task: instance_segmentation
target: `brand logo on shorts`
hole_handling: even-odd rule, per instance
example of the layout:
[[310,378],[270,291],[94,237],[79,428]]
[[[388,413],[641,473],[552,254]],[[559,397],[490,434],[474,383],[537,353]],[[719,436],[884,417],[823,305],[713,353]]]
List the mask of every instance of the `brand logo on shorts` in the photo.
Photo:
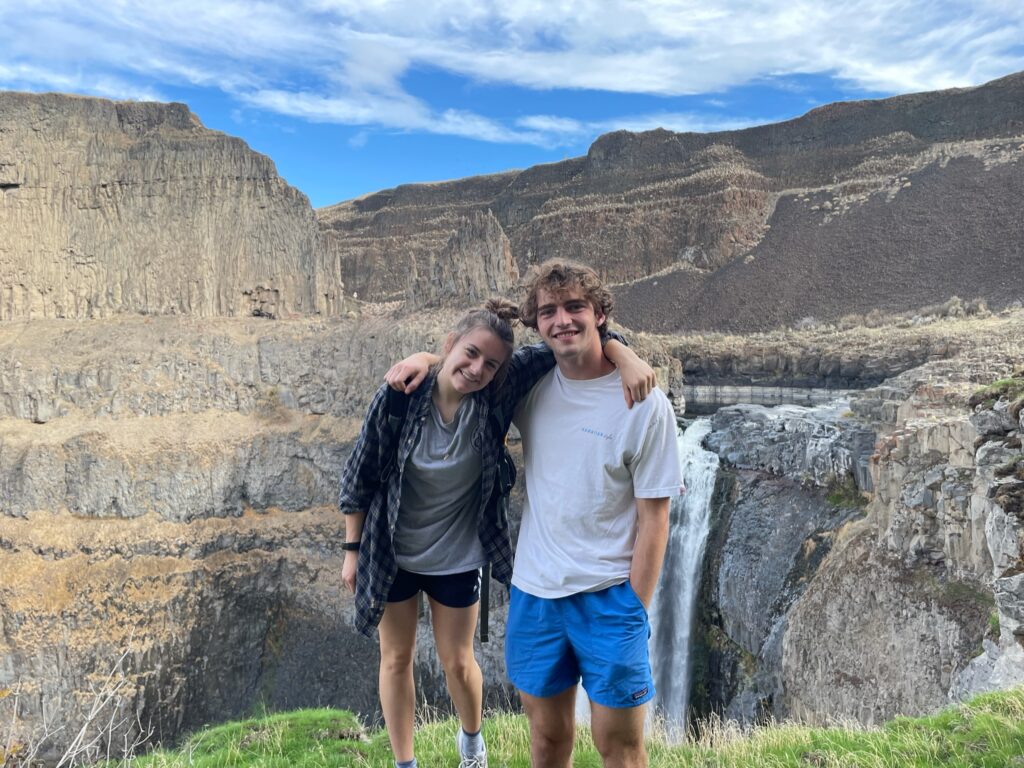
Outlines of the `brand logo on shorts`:
[[645,687],[637,692],[634,692],[631,696],[632,700],[636,701],[647,695],[649,688]]
[[582,431],[585,433],[597,436],[606,440],[614,440],[614,435],[590,428],[586,427],[582,427]]

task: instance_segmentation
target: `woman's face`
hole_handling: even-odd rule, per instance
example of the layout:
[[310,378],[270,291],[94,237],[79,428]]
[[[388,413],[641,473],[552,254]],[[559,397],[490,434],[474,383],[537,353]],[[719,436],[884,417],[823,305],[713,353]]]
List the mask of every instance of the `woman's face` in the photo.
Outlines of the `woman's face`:
[[456,340],[450,335],[445,349],[446,353],[439,376],[448,378],[454,390],[464,395],[483,389],[491,382],[508,355],[505,345],[500,338],[486,328],[475,328]]

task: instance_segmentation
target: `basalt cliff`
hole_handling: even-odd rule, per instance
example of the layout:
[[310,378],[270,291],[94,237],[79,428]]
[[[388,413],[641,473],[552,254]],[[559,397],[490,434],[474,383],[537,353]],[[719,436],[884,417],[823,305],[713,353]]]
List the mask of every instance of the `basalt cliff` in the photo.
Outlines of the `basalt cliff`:
[[[722,458],[699,615],[695,709],[755,720],[762,715],[849,716],[873,723],[894,713],[933,710],[953,696],[1019,681],[1023,618],[1019,368],[1024,362],[1021,206],[1024,202],[1024,77],[1016,75],[980,88],[826,107],[788,123],[723,134],[615,134],[598,139],[587,157],[513,173],[382,192],[318,211],[278,177],[272,163],[233,138],[204,129],[183,105],[131,104],[53,95],[0,94],[0,748],[51,732],[49,759],[81,727],[109,728],[97,745],[138,737],[164,739],[253,709],[333,705],[376,716],[375,645],[351,631],[352,604],[340,584],[342,521],[334,506],[338,473],[357,435],[363,411],[392,359],[422,348],[437,349],[463,301],[511,290],[524,268],[543,257],[565,254],[591,263],[615,284],[624,332],[653,365],[680,408],[844,397],[844,406],[770,409],[744,405],[718,410],[705,444]],[[501,658],[503,592],[495,586],[491,642],[481,648],[491,706],[509,704]],[[443,704],[441,675],[424,632],[417,678],[428,699]],[[118,685],[97,726],[95,690]]]
[[338,265],[347,288],[367,300],[387,300],[403,296],[411,270],[421,270],[471,215],[489,210],[507,237],[519,269],[549,257],[568,257],[590,264],[617,287],[618,318],[631,327],[666,332],[690,330],[763,331],[810,317],[832,321],[873,311],[906,311],[959,296],[1001,306],[1024,299],[1019,273],[1024,223],[1015,206],[1024,193],[1024,75],[1016,74],[977,88],[910,95],[884,100],[831,104],[788,122],[723,133],[621,132],[601,136],[583,157],[517,171],[443,183],[402,186],[317,211],[324,247]]
[[973,335],[969,347],[947,359],[930,362],[820,407],[734,405],[717,410],[706,443],[721,459],[697,619],[700,642],[693,702],[698,711],[713,711],[752,723],[767,717],[821,720],[845,716],[876,725],[898,714],[922,713],[977,692],[1024,683],[1024,556],[1024,452],[1024,371],[1021,318],[996,331]]
[[0,320],[27,318],[101,318],[121,313],[233,316],[338,313],[342,306],[342,288],[336,267],[323,262],[315,219],[306,197],[283,181],[268,158],[250,150],[241,140],[205,129],[184,105],[109,101],[52,94],[0,93]]

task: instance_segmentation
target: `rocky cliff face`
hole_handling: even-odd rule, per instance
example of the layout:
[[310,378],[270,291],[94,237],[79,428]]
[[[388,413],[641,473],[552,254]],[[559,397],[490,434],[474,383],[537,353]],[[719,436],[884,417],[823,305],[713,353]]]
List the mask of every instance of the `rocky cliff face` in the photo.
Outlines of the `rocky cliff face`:
[[[956,296],[986,298],[996,307],[1024,299],[1019,283],[1008,278],[1019,268],[1024,226],[1016,212],[1024,199],[1024,75],[1017,74],[977,88],[828,105],[785,123],[717,134],[615,133],[600,137],[583,157],[515,172],[437,184],[402,186],[317,211],[329,260],[339,263],[346,286],[368,300],[398,299],[412,264],[422,273],[471,213],[491,210],[507,237],[519,269],[553,255],[587,262],[618,287],[619,318],[632,328],[666,332],[691,329],[753,331],[789,325],[809,316],[825,321],[876,310],[906,311]],[[962,254],[972,254],[967,269]]]
[[49,94],[0,93],[0,304],[0,318],[95,318],[127,313],[209,316],[335,314],[342,310],[343,292],[336,265],[325,260],[319,247],[317,225],[306,197],[279,178],[270,159],[251,151],[241,140],[205,129],[184,105],[123,102]]
[[45,320],[0,324],[0,603],[0,689],[17,694],[0,699],[3,723],[23,736],[59,725],[70,735],[88,719],[92,687],[101,684],[122,656],[123,687],[114,701],[127,732],[151,732],[155,738],[172,739],[184,730],[242,714],[260,700],[275,708],[328,705],[352,708],[370,718],[376,713],[375,646],[351,629],[352,605],[340,583],[344,525],[336,508],[337,480],[369,400],[388,365],[380,349],[399,355],[436,346],[451,320],[441,315],[416,327],[370,317],[327,325],[315,320],[124,318],[78,323]]
[[[900,713],[927,713],[951,699],[1022,682],[1021,574],[1024,554],[1019,412],[1024,388],[1012,379],[969,400],[970,394],[1012,372],[1012,360],[1022,360],[1017,325],[952,360],[928,363],[896,377],[833,408],[767,410],[741,406],[720,410],[706,444],[721,455],[723,466],[703,590],[702,625],[705,644],[700,668],[704,681],[696,703],[745,720],[794,715],[814,719],[843,716],[874,724]],[[859,501],[859,490],[873,490],[871,503]],[[1009,360],[993,353],[996,348],[1009,352]]]
[[416,260],[411,263],[412,271],[409,282],[408,303],[413,306],[447,305],[461,307],[479,304],[493,295],[512,295],[519,277],[518,267],[512,258],[509,240],[491,211],[473,213],[464,220],[440,254],[428,256],[425,274],[421,275]]

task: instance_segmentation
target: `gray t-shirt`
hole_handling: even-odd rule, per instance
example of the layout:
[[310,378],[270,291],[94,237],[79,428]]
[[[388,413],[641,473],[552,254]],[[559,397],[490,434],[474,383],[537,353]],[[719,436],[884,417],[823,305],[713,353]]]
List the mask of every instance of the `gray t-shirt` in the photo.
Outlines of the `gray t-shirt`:
[[473,397],[464,397],[450,425],[444,423],[432,401],[417,443],[410,455],[403,473],[400,508],[394,538],[397,563],[401,569],[420,574],[439,575],[463,572],[482,566],[487,560],[477,533],[481,469],[480,453],[473,445],[473,437],[478,425],[478,410]]

